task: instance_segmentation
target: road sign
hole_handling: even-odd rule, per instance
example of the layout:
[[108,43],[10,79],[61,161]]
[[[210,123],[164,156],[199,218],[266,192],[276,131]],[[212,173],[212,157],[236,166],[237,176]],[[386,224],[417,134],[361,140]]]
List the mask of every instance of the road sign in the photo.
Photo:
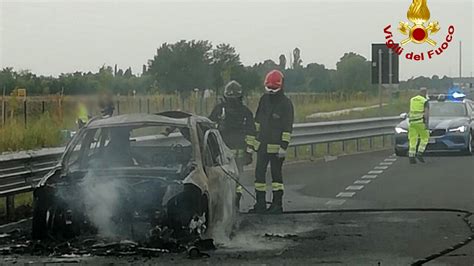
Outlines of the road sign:
[[[394,52],[393,50],[388,48],[385,43],[380,44],[372,44],[372,84],[399,84],[399,55]],[[379,81],[379,77],[381,77],[381,82]],[[381,67],[380,69],[379,64]]]
[[18,89],[17,90],[17,96],[25,99],[27,95],[26,89],[24,88],[20,88]]

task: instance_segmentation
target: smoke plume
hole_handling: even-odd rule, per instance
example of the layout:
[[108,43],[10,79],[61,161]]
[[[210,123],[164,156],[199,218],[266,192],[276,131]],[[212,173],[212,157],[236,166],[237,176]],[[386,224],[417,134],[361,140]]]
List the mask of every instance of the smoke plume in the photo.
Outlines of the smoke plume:
[[79,187],[81,196],[85,209],[85,214],[97,229],[99,234],[106,237],[116,237],[119,233],[119,227],[116,221],[113,220],[114,215],[118,212],[121,206],[119,201],[121,190],[124,186],[123,182],[119,179],[110,179],[108,178],[103,180],[99,179],[94,175],[94,171],[91,170],[87,173]]

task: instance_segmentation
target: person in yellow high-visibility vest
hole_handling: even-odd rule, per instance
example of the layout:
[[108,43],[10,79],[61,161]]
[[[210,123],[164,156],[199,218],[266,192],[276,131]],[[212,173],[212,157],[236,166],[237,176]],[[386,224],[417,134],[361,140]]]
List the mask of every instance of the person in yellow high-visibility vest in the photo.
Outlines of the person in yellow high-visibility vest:
[[427,88],[421,88],[419,94],[410,99],[409,126],[408,132],[409,146],[409,162],[414,165],[417,161],[424,162],[423,154],[429,141],[430,134],[429,133],[429,106],[427,98]]
[[77,104],[77,111],[76,109],[77,115],[77,120],[76,120],[79,129],[83,127],[88,122],[89,118],[89,116],[87,108],[85,104],[82,100],[78,100],[80,101]]

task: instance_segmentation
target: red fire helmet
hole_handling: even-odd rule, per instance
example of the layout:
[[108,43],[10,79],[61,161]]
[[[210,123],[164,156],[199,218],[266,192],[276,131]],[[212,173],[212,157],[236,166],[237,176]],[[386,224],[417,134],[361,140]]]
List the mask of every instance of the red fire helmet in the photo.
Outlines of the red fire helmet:
[[267,92],[271,93],[275,93],[281,90],[283,86],[283,81],[284,77],[282,72],[278,70],[272,70],[266,75],[264,83],[265,88]]

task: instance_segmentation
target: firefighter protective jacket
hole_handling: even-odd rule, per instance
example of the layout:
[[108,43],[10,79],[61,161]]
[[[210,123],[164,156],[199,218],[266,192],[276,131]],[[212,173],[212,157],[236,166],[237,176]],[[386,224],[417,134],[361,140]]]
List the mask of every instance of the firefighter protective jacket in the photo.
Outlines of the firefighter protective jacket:
[[282,91],[276,94],[264,94],[260,99],[255,118],[257,133],[256,140],[254,146],[256,150],[265,149],[267,153],[278,153],[280,147],[287,150],[290,141],[293,128],[294,116],[294,109],[291,101]]
[[229,148],[233,150],[245,150],[247,146],[252,146],[255,141],[255,125],[252,112],[243,104],[240,102],[232,102],[224,101],[224,102],[217,104],[212,111],[209,117],[210,119],[218,124],[218,128],[222,136],[224,141]]

